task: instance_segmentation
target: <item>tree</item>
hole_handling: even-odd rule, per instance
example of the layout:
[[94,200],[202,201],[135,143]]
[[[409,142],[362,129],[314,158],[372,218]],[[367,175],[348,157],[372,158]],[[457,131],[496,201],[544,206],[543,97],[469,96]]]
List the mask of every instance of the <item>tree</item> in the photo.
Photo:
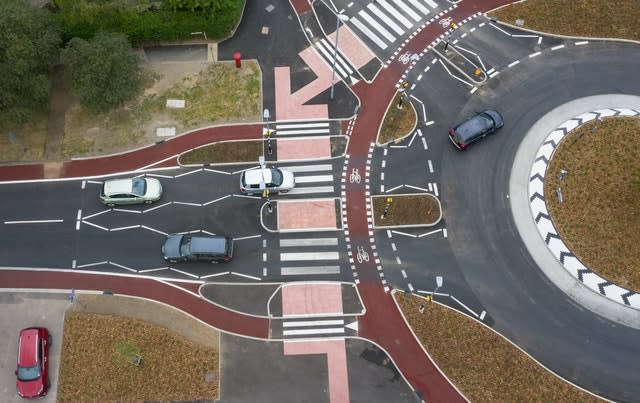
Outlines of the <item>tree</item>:
[[57,60],[60,42],[60,36],[57,28],[51,16],[47,11],[33,7],[23,0],[3,0],[0,9],[0,121],[6,123],[19,124],[27,121],[34,111],[44,108],[47,104],[50,90],[50,74],[52,66]]
[[62,51],[61,58],[69,73],[72,89],[83,105],[97,112],[104,112],[118,106],[138,93],[142,83],[140,60],[134,53],[125,35],[114,33],[98,33],[89,41],[78,38],[73,38]]

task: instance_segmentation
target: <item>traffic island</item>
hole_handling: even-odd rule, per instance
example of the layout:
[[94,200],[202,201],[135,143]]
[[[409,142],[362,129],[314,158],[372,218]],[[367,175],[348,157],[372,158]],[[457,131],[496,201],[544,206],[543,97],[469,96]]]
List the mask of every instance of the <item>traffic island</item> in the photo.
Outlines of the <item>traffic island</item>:
[[186,152],[182,154],[178,157],[178,163],[182,166],[189,166],[210,164],[231,163],[245,163],[258,161],[258,157],[264,154],[265,145],[263,140],[234,140],[232,141],[223,141],[205,145]]
[[430,194],[401,194],[392,196],[384,195],[371,196],[370,201],[373,213],[373,224],[374,228],[426,227],[433,226],[439,223],[442,218],[442,213],[441,204],[438,198]]
[[391,143],[398,142],[407,137],[414,131],[417,125],[417,114],[413,105],[410,101],[406,91],[398,91],[390,104],[388,105],[383,122],[379,129],[378,136],[376,141],[378,145],[383,146],[387,145]]

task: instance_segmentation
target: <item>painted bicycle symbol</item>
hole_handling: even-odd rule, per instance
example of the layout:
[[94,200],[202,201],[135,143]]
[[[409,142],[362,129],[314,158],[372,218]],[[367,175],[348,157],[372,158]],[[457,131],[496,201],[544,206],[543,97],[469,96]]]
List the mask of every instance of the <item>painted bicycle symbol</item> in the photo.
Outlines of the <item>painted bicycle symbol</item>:
[[360,183],[361,181],[361,176],[356,168],[353,168],[349,178],[349,182],[352,183]]
[[446,17],[448,18],[444,18],[440,20],[439,19],[439,24],[444,28],[446,28],[450,26],[452,22],[452,17]]
[[404,64],[408,64],[411,59],[411,55],[410,52],[407,51],[398,58],[399,61]]
[[365,251],[363,246],[358,246],[357,249],[357,257],[358,263],[367,262],[369,261],[369,254]]

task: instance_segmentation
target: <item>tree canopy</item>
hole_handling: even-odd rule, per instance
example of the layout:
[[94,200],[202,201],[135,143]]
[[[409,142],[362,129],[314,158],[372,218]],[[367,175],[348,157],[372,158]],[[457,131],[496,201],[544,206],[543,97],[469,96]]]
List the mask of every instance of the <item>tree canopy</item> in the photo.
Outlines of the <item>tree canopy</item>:
[[66,67],[69,74],[72,89],[83,105],[97,112],[104,112],[118,106],[138,93],[142,82],[140,60],[134,53],[125,35],[116,33],[99,33],[88,41],[80,38],[73,38],[62,51],[61,58]]
[[50,15],[47,11],[33,7],[23,0],[3,0],[0,9],[0,122],[18,124],[26,122],[35,110],[41,110],[47,103],[50,90],[50,69],[57,60],[60,41],[58,30]]

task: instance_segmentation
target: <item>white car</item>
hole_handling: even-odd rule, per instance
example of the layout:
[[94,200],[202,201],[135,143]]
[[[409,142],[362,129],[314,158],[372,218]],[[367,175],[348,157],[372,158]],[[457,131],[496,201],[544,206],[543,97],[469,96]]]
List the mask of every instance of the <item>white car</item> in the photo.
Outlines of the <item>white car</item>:
[[275,168],[266,168],[261,168],[253,169],[242,172],[240,179],[240,191],[249,195],[258,194],[262,194],[265,189],[268,189],[270,193],[285,193],[295,187],[295,179],[293,173],[286,170]]

